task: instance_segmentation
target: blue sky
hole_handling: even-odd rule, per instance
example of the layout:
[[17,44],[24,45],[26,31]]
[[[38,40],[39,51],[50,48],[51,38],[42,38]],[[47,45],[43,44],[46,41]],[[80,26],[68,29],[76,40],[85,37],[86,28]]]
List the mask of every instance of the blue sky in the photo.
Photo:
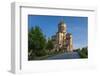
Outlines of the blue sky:
[[55,35],[58,30],[58,23],[63,19],[67,26],[67,30],[66,31],[70,33],[72,33],[73,39],[73,48],[79,48],[84,47],[88,45],[88,17],[84,17],[72,16],[50,16],[36,15],[28,15],[28,27],[30,28],[35,26],[39,26],[42,30],[44,34],[47,38],[53,36],[51,35]]

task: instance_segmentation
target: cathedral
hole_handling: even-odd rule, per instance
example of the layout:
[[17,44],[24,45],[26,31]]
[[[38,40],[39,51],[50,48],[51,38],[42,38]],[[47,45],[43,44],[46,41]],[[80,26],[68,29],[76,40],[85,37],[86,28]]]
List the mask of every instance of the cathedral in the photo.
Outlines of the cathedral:
[[52,36],[52,41],[54,45],[54,49],[58,51],[62,51],[60,50],[64,51],[71,52],[73,51],[73,45],[72,38],[72,34],[67,32],[67,26],[65,22],[64,21],[60,21],[60,23],[58,25],[58,30],[55,35]]

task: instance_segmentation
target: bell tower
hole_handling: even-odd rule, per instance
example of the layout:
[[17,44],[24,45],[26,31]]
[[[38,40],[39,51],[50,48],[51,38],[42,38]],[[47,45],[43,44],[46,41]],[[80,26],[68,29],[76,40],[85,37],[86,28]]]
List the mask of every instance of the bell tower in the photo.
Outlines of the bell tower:
[[66,48],[66,24],[63,20],[59,22],[61,23],[58,24],[58,26],[57,39],[58,44],[57,42],[59,48],[64,49],[65,46]]
[[53,36],[53,40],[56,40],[54,41],[55,49],[58,51],[62,51],[60,50],[65,51],[72,52],[73,51],[73,47],[72,34],[67,32],[67,26],[65,22],[63,21],[65,20],[61,20],[58,24],[58,31],[57,31],[55,36]]

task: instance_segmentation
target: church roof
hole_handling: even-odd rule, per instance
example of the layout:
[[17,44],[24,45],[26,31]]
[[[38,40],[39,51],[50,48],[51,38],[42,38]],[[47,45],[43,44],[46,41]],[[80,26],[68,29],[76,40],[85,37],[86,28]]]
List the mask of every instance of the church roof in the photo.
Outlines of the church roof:
[[73,35],[71,33],[67,33],[66,35]]
[[64,20],[61,20],[59,24],[57,25],[60,25],[65,24]]

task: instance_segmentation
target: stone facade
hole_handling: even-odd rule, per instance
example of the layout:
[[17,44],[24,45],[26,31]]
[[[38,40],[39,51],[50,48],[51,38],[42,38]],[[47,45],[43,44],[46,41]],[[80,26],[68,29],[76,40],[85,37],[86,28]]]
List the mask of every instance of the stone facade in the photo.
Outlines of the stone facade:
[[58,32],[56,33],[57,34],[52,36],[52,40],[54,45],[54,49],[58,51],[63,50],[61,51],[65,51],[72,52],[73,50],[73,45],[72,38],[72,34],[71,33],[67,33],[67,26],[64,21],[61,21],[58,25]]

